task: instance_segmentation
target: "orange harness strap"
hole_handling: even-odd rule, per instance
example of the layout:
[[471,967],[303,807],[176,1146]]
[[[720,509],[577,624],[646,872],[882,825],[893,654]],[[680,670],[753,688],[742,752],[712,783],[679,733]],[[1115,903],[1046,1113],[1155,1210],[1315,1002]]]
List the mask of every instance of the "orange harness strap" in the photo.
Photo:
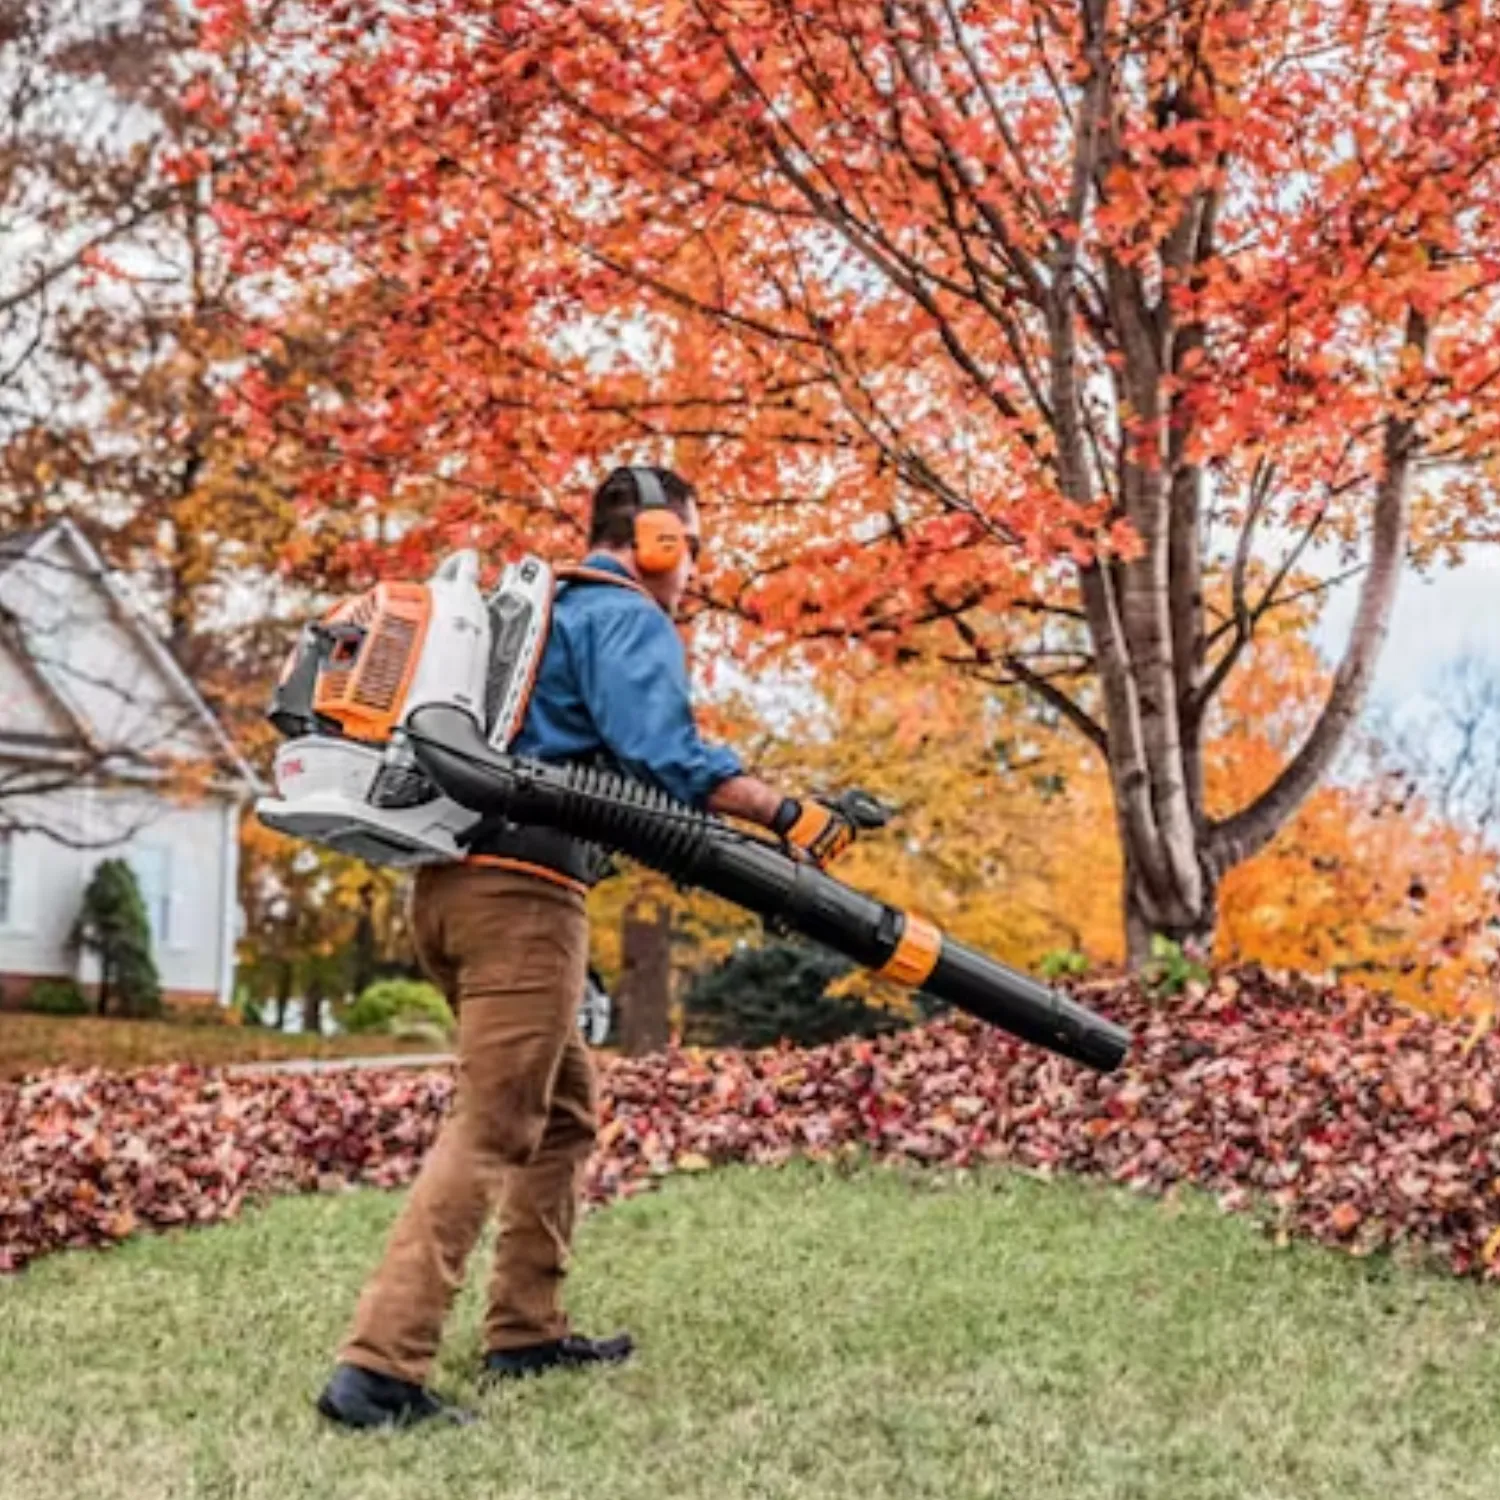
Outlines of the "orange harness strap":
[[631,589],[655,603],[654,598],[641,584],[631,578],[602,569],[589,568],[581,564],[561,566],[555,570],[554,577],[561,582],[598,583]]
[[[466,856],[464,864],[509,870],[529,875],[582,895],[587,896],[589,888],[583,883],[550,868],[503,856],[478,854]],[[595,583],[631,589],[651,600],[650,593],[634,580],[607,570],[591,568],[580,565],[565,565],[554,570],[554,577],[560,582]],[[534,673],[540,662],[540,653],[534,667]]]
[[583,883],[552,869],[523,861],[500,856],[479,854],[467,856],[462,863],[469,865],[505,869],[535,877],[587,897],[588,887]]

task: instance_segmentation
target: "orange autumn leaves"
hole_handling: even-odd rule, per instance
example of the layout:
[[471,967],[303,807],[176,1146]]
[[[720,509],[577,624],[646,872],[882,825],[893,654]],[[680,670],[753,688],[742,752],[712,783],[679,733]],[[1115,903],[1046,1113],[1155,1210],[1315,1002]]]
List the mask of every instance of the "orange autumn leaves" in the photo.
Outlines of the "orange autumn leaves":
[[[509,546],[522,527],[571,541],[577,468],[626,444],[665,448],[713,494],[736,501],[738,565],[725,570],[725,591],[785,627],[813,594],[829,624],[920,616],[929,593],[1004,597],[1050,587],[1037,562],[1130,548],[1119,468],[1216,464],[1241,495],[1262,453],[1278,462],[1277,520],[1325,506],[1328,526],[1357,531],[1385,412],[1408,401],[1430,409],[1435,438],[1493,449],[1496,183],[1487,168],[1500,66],[1477,4],[1213,4],[837,3],[833,0],[524,0],[436,5],[324,0],[298,8],[209,0],[210,42],[265,55],[267,89],[248,95],[250,153],[225,181],[218,213],[244,267],[274,290],[239,397],[250,439],[297,469],[308,529],[354,570],[395,547],[408,567],[462,533]],[[1085,409],[1100,455],[1087,492],[1062,458],[1047,299],[1071,242],[1092,287],[1069,334],[1090,407],[1123,380],[1109,419]],[[1079,94],[1099,55],[1118,75],[1088,212],[1072,209]],[[1430,357],[1393,355],[1408,303],[1432,321]],[[1451,23],[1463,34],[1449,89],[1463,111],[1430,96]],[[1146,335],[1168,355],[1147,389],[1128,357]],[[303,303],[286,297],[287,282],[316,289]],[[372,536],[383,510],[400,523]]]
[[1050,950],[1078,949],[1110,961],[1121,956],[1119,924],[1119,856],[1106,778],[1088,761],[1089,751],[1074,739],[1015,711],[1014,705],[940,671],[911,667],[842,674],[826,688],[826,702],[779,726],[759,765],[775,783],[829,793],[859,785],[897,810],[888,829],[862,837],[837,865],[839,877],[901,907],[921,912],[958,938],[1015,963],[1033,965]]

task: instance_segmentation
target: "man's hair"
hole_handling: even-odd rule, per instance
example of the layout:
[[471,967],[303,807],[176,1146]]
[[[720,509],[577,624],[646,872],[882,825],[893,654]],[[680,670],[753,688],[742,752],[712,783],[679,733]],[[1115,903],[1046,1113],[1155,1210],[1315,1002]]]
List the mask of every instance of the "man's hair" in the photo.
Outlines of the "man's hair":
[[[635,515],[642,509],[642,498],[635,479],[628,467],[620,467],[611,472],[597,490],[593,498],[588,541],[589,547],[627,548],[633,541]],[[660,468],[652,468],[669,508],[680,516],[686,516],[690,504],[696,500],[696,492],[690,484],[672,471]]]

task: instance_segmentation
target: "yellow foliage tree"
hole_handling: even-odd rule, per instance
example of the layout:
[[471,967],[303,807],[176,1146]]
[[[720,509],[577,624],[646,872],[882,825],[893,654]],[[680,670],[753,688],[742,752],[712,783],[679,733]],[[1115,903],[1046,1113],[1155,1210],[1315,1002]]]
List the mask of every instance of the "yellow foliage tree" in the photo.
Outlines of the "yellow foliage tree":
[[411,950],[405,919],[406,881],[400,872],[376,867],[285,837],[248,816],[242,827],[239,890],[247,925],[239,946],[240,982],[252,1000],[274,1004],[277,1025],[284,1021],[287,1001],[295,997],[317,1012],[326,999],[342,1000],[374,978],[377,963],[407,959]]

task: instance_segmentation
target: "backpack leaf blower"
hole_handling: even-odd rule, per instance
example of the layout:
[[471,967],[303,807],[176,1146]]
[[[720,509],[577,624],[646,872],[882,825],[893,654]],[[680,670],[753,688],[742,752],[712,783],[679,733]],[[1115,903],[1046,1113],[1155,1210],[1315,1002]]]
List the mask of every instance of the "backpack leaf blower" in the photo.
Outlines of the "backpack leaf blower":
[[[1030,978],[948,937],[927,920],[863,894],[769,840],[749,834],[629,777],[591,766],[550,764],[515,756],[506,747],[518,727],[550,621],[551,576],[536,559],[524,585],[514,565],[488,602],[480,598],[472,553],[445,562],[428,586],[383,584],[309,628],[285,669],[272,708],[273,723],[295,736],[276,755],[277,797],[260,799],[256,813],[268,825],[378,863],[413,864],[460,857],[455,839],[483,817],[549,827],[630,857],[683,885],[699,887],[758,914],[774,927],[804,935],[891,980],[948,1003],[1030,1042],[1104,1073],[1119,1067],[1131,1042],[1127,1030]],[[343,757],[309,778],[308,757]],[[390,624],[399,609],[405,622],[393,646]],[[861,820],[868,827],[882,820],[872,808]]]

